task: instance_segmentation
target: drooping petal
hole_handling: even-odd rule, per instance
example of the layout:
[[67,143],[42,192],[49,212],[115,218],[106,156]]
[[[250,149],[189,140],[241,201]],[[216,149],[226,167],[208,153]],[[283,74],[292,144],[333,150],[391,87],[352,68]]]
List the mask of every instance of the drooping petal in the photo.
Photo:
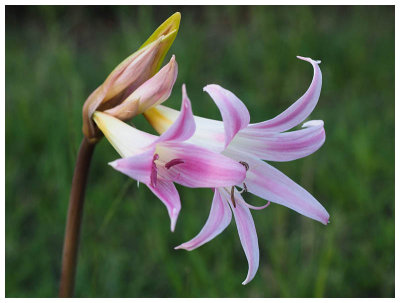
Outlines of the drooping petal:
[[257,131],[247,132],[244,130],[237,135],[232,142],[231,146],[242,151],[247,151],[258,158],[270,161],[292,161],[309,155],[313,153],[321,147],[325,141],[324,123],[320,120],[314,120],[308,122],[303,125],[304,129],[280,133],[269,133],[262,130]]
[[168,163],[172,160],[179,159],[180,164],[172,166],[167,170],[176,175],[172,181],[188,187],[218,187],[231,186],[242,183],[245,177],[246,172],[244,167],[239,163],[229,158],[201,147],[192,144],[181,142],[173,141],[165,142],[157,144],[157,152],[160,156],[160,160]]
[[225,147],[227,147],[234,137],[238,131],[244,128],[248,125],[250,120],[250,116],[248,111],[246,107],[240,99],[231,92],[225,89],[220,86],[215,84],[205,86],[203,90],[207,92],[215,102],[221,113],[222,118],[224,123],[225,135]]
[[249,129],[258,130],[262,129],[274,132],[280,132],[288,130],[299,124],[309,116],[317,104],[320,94],[322,83],[322,76],[321,71],[318,65],[321,61],[317,61],[307,58],[298,56],[297,58],[311,63],[314,69],[314,73],[312,81],[307,91],[293,104],[283,112],[274,118],[263,122],[249,125]]
[[[204,146],[208,149],[217,152],[221,152],[225,147],[224,143],[225,141],[225,135],[223,122],[215,120],[194,116],[196,128],[195,133],[186,142],[201,146]],[[173,123],[178,117],[180,112],[174,109],[161,105],[148,109],[144,114],[146,119],[159,134],[162,134],[168,130]]]
[[151,180],[151,176],[153,163],[153,160],[155,148],[152,148],[140,154],[135,155],[127,158],[122,158],[109,163],[113,168],[134,179],[145,184],[150,184]]
[[167,100],[170,95],[178,73],[178,67],[174,56],[172,56],[170,62],[166,65],[155,75],[149,79],[139,87],[120,104],[105,111],[105,113],[109,114],[121,120],[127,120],[142,113],[149,108],[157,105]]
[[193,238],[193,239],[178,246],[174,249],[184,249],[189,251],[193,250],[206,243],[212,240],[224,230],[229,224],[231,222],[232,214],[231,210],[228,204],[222,197],[219,189],[214,189],[214,195],[210,212],[209,216],[204,226],[201,230],[198,235]]
[[184,84],[182,87],[182,101],[181,110],[178,117],[170,127],[159,137],[158,142],[175,141],[184,141],[188,139],[192,136],[195,131],[196,127],[193,115],[192,113],[191,104],[186,92],[186,88]]
[[181,208],[181,204],[179,194],[173,182],[160,179],[158,179],[156,187],[150,184],[148,186],[153,193],[163,202],[167,209],[171,220],[171,231],[174,231],[177,219]]
[[135,128],[107,114],[100,112],[94,112],[93,119],[99,128],[103,133],[107,139],[122,157],[129,157],[134,155],[139,154],[151,147],[152,144],[156,141],[158,137],[138,130]]
[[230,204],[233,213],[235,218],[237,228],[241,243],[247,259],[249,268],[248,273],[246,279],[241,283],[244,285],[250,282],[254,277],[258,269],[259,265],[259,252],[258,239],[254,222],[251,214],[249,209],[245,204],[243,199],[235,188],[235,196],[236,206],[234,207],[231,202],[229,193],[225,189],[224,195],[227,200]]
[[327,224],[329,220],[329,214],[325,209],[312,195],[281,172],[263,161],[248,154],[239,152],[239,151],[228,150],[223,153],[239,161],[244,161],[249,164],[249,169],[245,181],[248,191],[256,195],[269,201],[283,205],[296,211],[305,216],[309,217],[322,223]]

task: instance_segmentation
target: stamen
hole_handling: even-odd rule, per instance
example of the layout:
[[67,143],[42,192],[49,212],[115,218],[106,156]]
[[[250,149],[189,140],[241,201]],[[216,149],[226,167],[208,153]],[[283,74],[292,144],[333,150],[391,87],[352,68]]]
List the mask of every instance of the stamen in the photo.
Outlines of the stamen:
[[249,166],[247,162],[243,161],[239,161],[239,163],[243,165],[245,168],[247,172],[249,170]]
[[184,163],[184,160],[180,159],[174,159],[165,164],[165,168],[169,169],[170,168],[176,165]]
[[[231,191],[231,200],[234,207],[235,208],[236,208],[236,204],[234,196],[234,186],[232,186]],[[243,161],[239,161],[239,163],[243,165],[245,168],[247,173],[248,169],[249,171],[249,166],[247,162]],[[243,187],[241,191],[239,191],[240,194],[244,192],[248,192],[247,187],[245,183],[243,183]]]
[[156,187],[157,183],[157,167],[155,163],[155,161],[159,159],[159,155],[158,154],[154,154],[150,178],[151,185],[154,187]]
[[235,208],[236,208],[236,204],[234,196],[234,188],[236,187],[232,186],[231,191],[231,200],[234,207]]
[[243,187],[242,190],[239,191],[240,194],[244,192],[245,192],[249,191],[247,189],[246,183],[243,183]]

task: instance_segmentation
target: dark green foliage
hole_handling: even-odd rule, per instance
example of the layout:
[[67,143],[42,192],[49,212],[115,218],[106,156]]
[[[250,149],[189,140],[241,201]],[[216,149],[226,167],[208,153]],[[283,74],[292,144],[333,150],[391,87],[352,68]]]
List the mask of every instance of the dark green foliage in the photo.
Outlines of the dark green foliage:
[[[274,165],[308,190],[324,205],[331,215],[331,223],[326,227],[275,203],[263,211],[253,211],[260,244],[260,268],[254,280],[247,286],[240,285],[247,273],[247,263],[233,222],[224,233],[211,242],[192,252],[176,251],[172,248],[196,235],[207,219],[212,197],[212,190],[179,188],[183,205],[175,233],[169,232],[169,219],[165,208],[145,186],[136,187],[135,182],[106,165],[118,156],[105,139],[96,146],[87,191],[76,284],[76,296],[87,297],[394,297],[394,7],[78,7],[6,7],[6,297],[49,297],[57,295],[66,211],[74,163],[81,137],[81,108],[85,99],[120,61],[136,50],[160,23],[176,11],[182,12],[181,29],[169,55],[176,54],[179,67],[178,79],[171,98],[164,104],[176,108],[180,107],[182,83],[186,83],[195,114],[220,119],[218,110],[202,88],[208,83],[217,83],[231,90],[247,104],[254,123],[270,118],[284,110],[306,90],[312,78],[312,66],[296,59],[296,54],[322,60],[321,67],[324,79],[320,102],[310,118],[325,120],[327,142],[318,152],[304,159]],[[142,116],[133,120],[140,129],[152,131]],[[262,200],[247,194],[247,202],[260,205]]]

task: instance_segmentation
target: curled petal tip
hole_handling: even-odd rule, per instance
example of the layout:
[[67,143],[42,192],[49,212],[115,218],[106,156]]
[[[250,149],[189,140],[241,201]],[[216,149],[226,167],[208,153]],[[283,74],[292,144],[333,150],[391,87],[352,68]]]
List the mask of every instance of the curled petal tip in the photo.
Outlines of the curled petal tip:
[[321,215],[320,219],[318,221],[325,225],[326,225],[331,222],[329,221],[330,217],[329,213],[325,211],[325,213]]
[[302,126],[302,128],[304,128],[316,126],[324,126],[324,121],[322,120],[312,120],[305,122]]
[[211,91],[209,90],[213,88],[217,88],[220,86],[216,84],[209,84],[203,87],[203,91],[207,92]]
[[298,59],[310,62],[311,63],[316,62],[314,63],[320,64],[321,62],[321,60],[314,60],[308,57],[298,56],[296,56]]

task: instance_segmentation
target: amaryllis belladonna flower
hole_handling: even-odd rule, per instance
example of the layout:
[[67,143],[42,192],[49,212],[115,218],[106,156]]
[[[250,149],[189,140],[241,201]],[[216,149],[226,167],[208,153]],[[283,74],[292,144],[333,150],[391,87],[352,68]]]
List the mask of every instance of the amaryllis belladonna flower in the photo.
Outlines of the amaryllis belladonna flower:
[[[273,161],[290,161],[309,155],[321,147],[325,140],[325,132],[323,126],[323,121],[317,120],[307,122],[302,125],[302,129],[289,131],[307,118],[316,106],[320,95],[322,80],[321,72],[318,65],[320,62],[309,58],[297,57],[312,64],[314,71],[314,75],[310,86],[303,96],[282,113],[274,118],[260,123],[249,124],[250,120],[249,112],[243,103],[231,92],[217,85],[208,85],[204,89],[212,98],[220,110],[224,122],[195,117],[196,132],[187,142],[202,146],[216,152],[220,152],[242,164],[247,171],[246,178],[242,184],[236,184],[242,188],[240,192],[234,187],[222,187],[214,189],[214,196],[209,217],[205,225],[198,235],[191,240],[176,247],[188,250],[192,250],[211,240],[223,231],[231,221],[233,211],[241,242],[249,264],[248,274],[243,284],[250,282],[256,274],[259,264],[259,254],[258,241],[255,226],[249,209],[262,209],[270,204],[259,207],[252,206],[245,202],[240,194],[243,191],[247,191],[267,200],[283,205],[324,224],[328,223],[329,215],[323,206],[309,193],[282,173],[262,160]],[[178,115],[177,111],[164,106],[156,106],[145,112],[145,117],[160,134],[166,132]]]
[[188,187],[227,187],[243,182],[246,172],[244,167],[236,161],[208,149],[184,142],[194,134],[196,128],[189,98],[187,97],[185,86],[181,89],[183,94],[181,110],[175,121],[170,128],[159,137],[141,131],[105,113],[95,112],[93,116],[95,122],[108,140],[123,158],[110,163],[112,167],[134,179],[147,185],[150,189],[166,206],[171,220],[171,228],[173,232],[181,206],[179,195],[173,183],[175,182]]

